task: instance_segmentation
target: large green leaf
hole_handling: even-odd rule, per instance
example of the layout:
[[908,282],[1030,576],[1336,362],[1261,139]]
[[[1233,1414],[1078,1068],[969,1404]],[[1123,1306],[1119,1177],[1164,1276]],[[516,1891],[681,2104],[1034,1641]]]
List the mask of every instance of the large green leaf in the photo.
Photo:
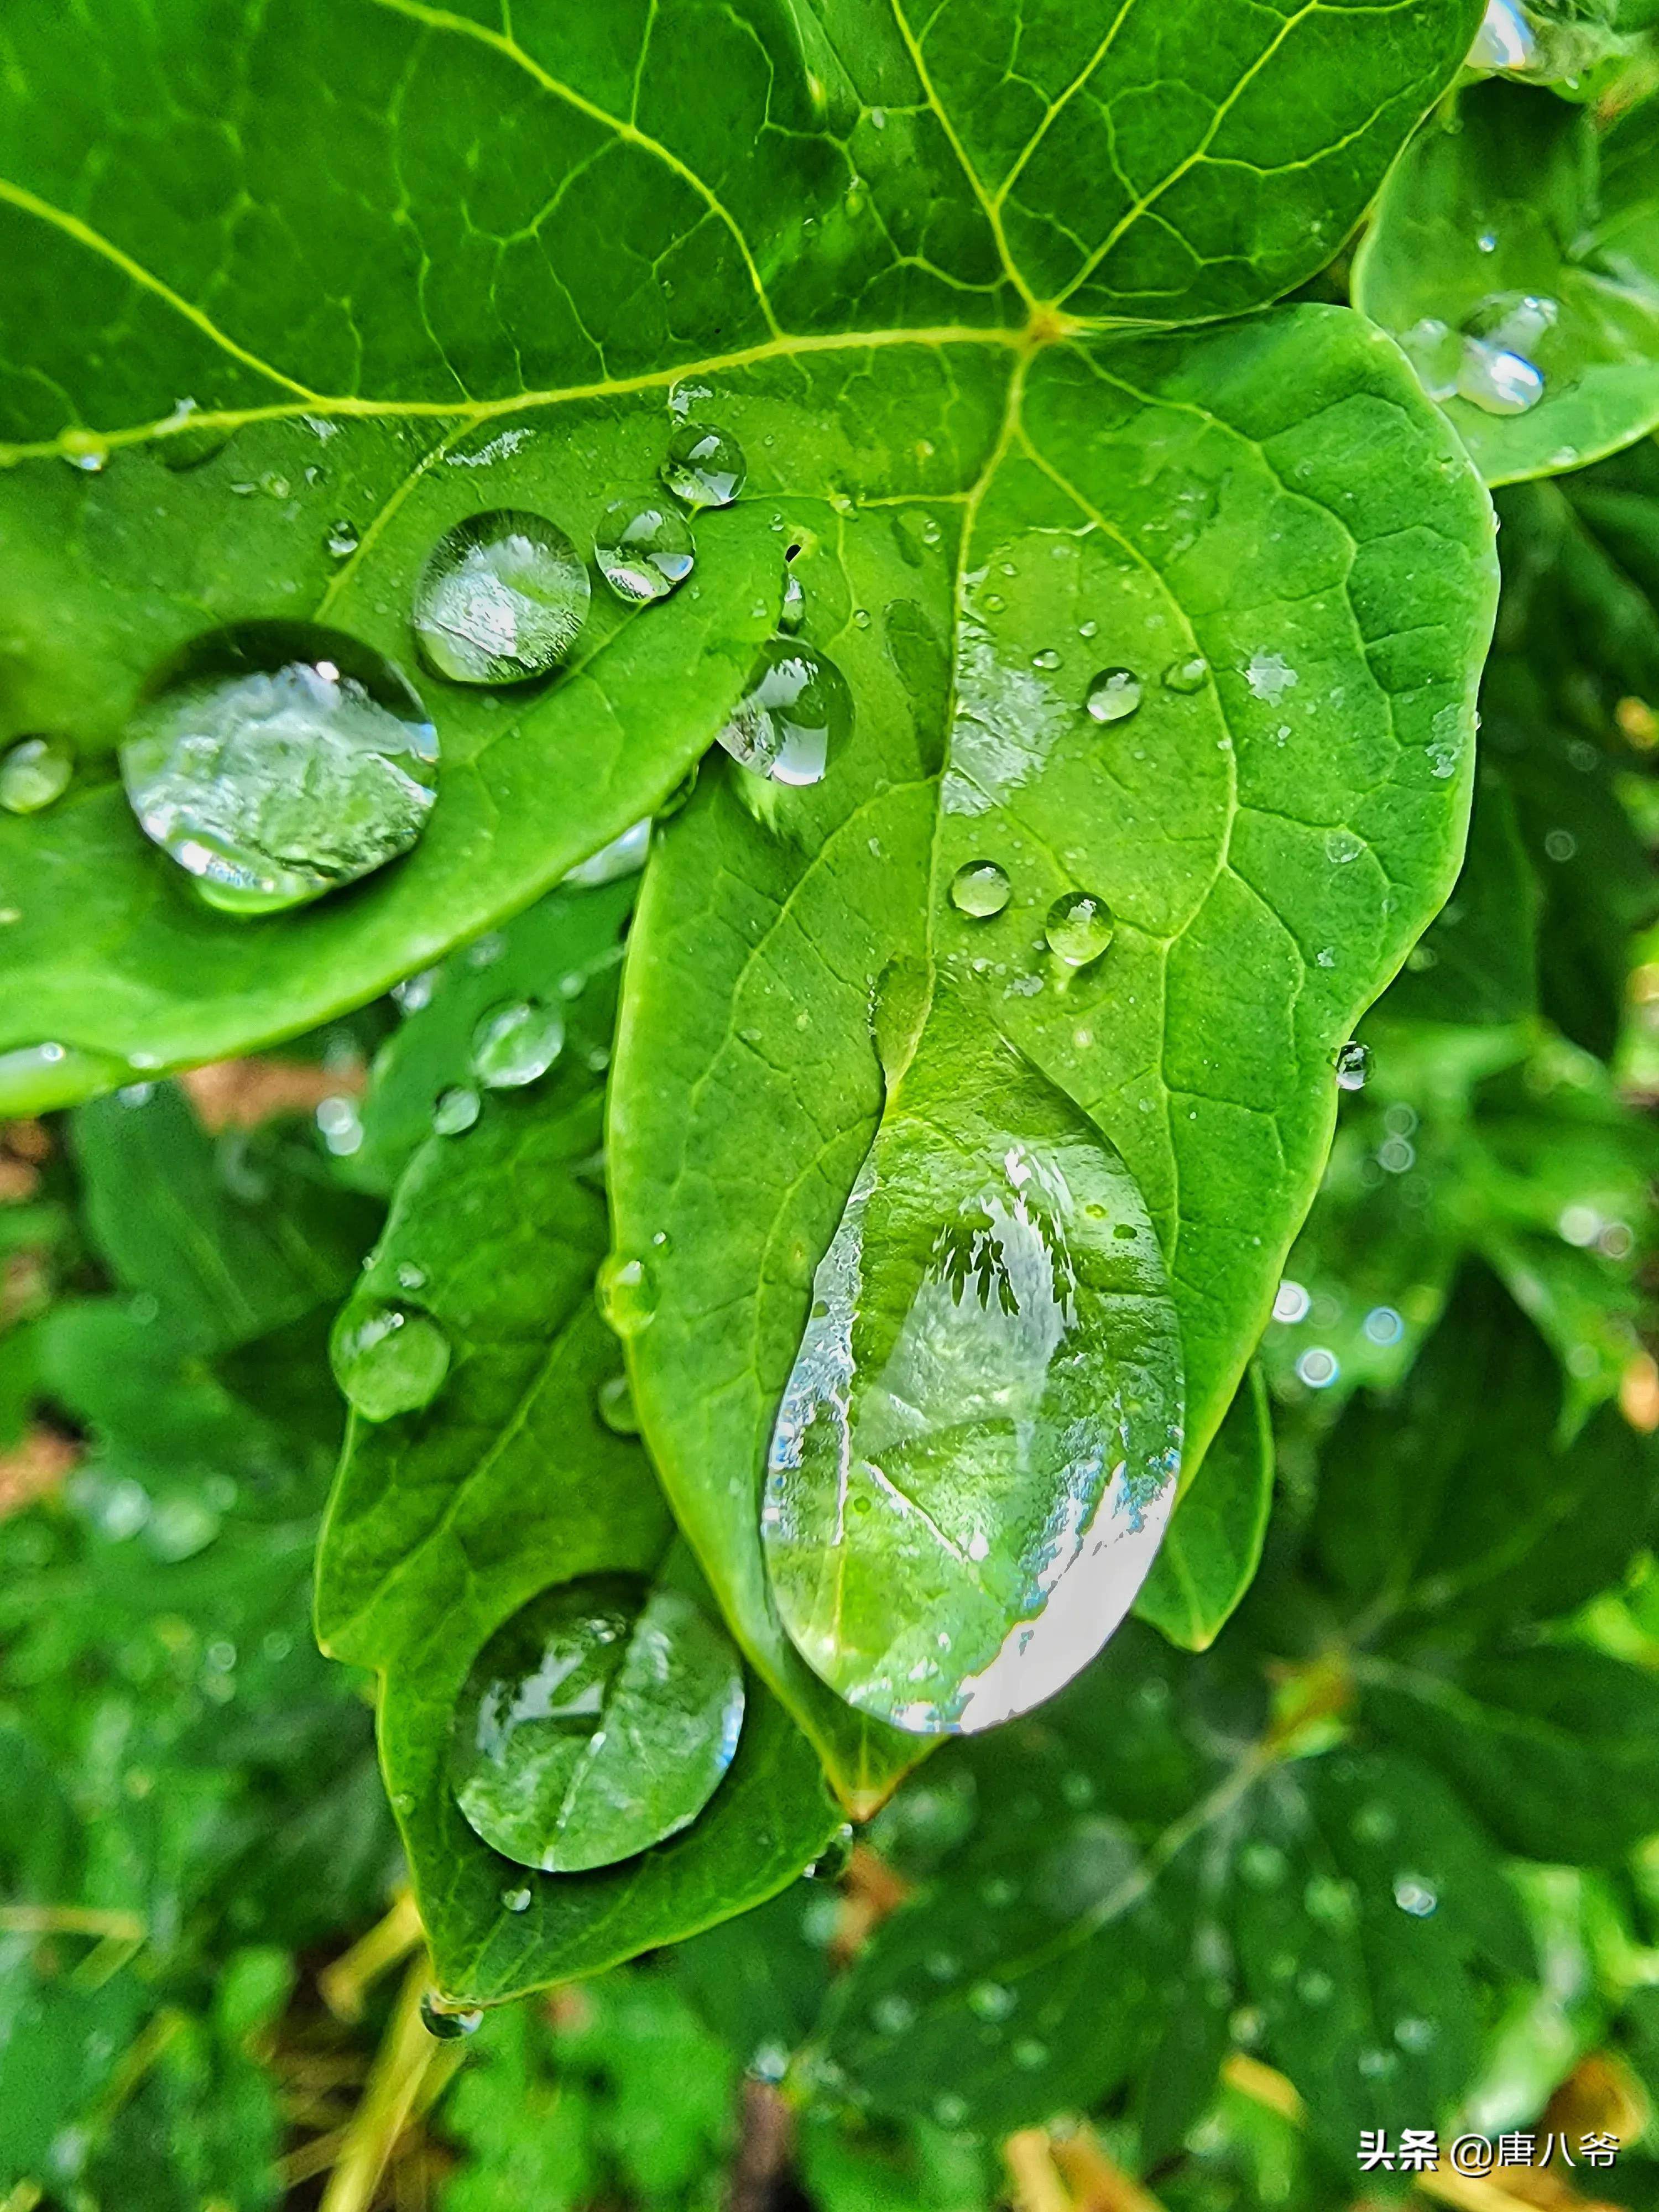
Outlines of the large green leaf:
[[1271,1505],[1275,1468],[1273,1438],[1267,1388],[1260,1366],[1251,1366],[1206,1455],[1202,1477],[1182,1498],[1136,1603],[1135,1611],[1181,1649],[1206,1650],[1243,1596],[1259,1563]]
[[[6,27],[0,81],[0,356],[1,733],[70,736],[85,755],[76,787],[46,817],[0,823],[0,889],[9,984],[0,1029],[0,1100],[46,1105],[292,1032],[374,993],[521,906],[660,801],[730,709],[779,586],[762,510],[702,520],[698,585],[635,617],[600,609],[567,674],[507,701],[422,680],[444,749],[440,802],[414,857],[316,909],[241,923],[203,911],[108,781],[108,749],[147,678],[186,639],[230,620],[316,616],[408,662],[412,581],[440,534],[483,507],[544,511],[585,550],[610,487],[654,478],[668,431],[660,403],[674,380],[841,356],[848,385],[870,348],[925,342],[946,380],[983,384],[1021,343],[1094,321],[1200,319],[1259,305],[1328,259],[1468,43],[1479,0],[1381,13],[1354,0],[1310,10],[1283,0],[1217,24],[1200,0],[945,7],[925,20],[884,0],[602,7],[520,0],[509,25],[416,0],[117,0],[96,19],[32,10]],[[916,447],[938,427],[919,404],[891,443]]]
[[[428,1407],[377,1424],[354,1416],[320,1556],[318,1621],[328,1649],[382,1671],[381,1753],[443,1989],[458,2001],[491,2002],[686,1935],[772,1894],[815,1857],[836,1822],[810,1747],[759,1684],[752,1684],[735,1761],[697,1820],[653,1850],[589,1874],[538,1875],[489,1849],[459,1812],[448,1777],[452,1717],[475,1658],[495,1632],[548,1588],[592,1574],[655,1575],[671,1549],[673,1529],[643,1450],[606,1408],[621,1358],[591,1298],[592,1276],[607,1243],[605,1203],[591,1179],[600,1133],[600,1097],[584,1046],[584,1029],[603,1032],[609,994],[599,986],[573,1003],[569,1059],[532,1090],[491,1096],[476,1127],[426,1142],[400,1183],[387,1227],[340,1326],[389,1307],[439,1327],[451,1348],[448,1372]],[[559,901],[560,930],[543,932],[544,986],[555,989],[593,934],[576,901]],[[617,896],[592,893],[614,930]]]
[[1404,343],[1491,483],[1500,483],[1577,468],[1632,442],[1659,422],[1659,107],[1648,101],[1601,134],[1589,112],[1541,92],[1492,82],[1475,86],[1430,123],[1394,169],[1354,264],[1354,303]]
[[[948,974],[981,1024],[1083,1109],[1129,1165],[1163,1244],[1183,1336],[1190,1474],[1232,1398],[1330,1141],[1337,1053],[1452,883],[1470,793],[1473,684],[1491,617],[1493,573],[1486,505],[1452,437],[1387,345],[1342,310],[1304,307],[1206,334],[1054,348],[1019,364],[949,364],[938,354],[870,356],[860,375],[758,368],[722,384],[722,414],[752,452],[774,437],[804,488],[784,498],[809,638],[845,665],[861,708],[854,736],[816,789],[781,792],[736,769],[709,775],[654,853],[631,942],[610,1130],[618,1244],[654,1279],[655,1318],[630,1346],[637,1401],[675,1509],[750,1654],[791,1702],[855,1799],[910,1752],[852,1729],[796,1658],[771,1605],[759,1544],[759,1482],[773,1421],[807,1317],[811,1285],[878,1121],[884,1087],[868,1023],[875,987],[896,958]],[[1072,974],[1043,947],[1051,903],[1080,889],[1110,901],[1117,936],[1103,958]],[[1011,878],[1005,909],[976,921],[951,903],[955,872],[988,858]],[[1117,665],[1140,681],[1139,711],[1102,725],[1083,705],[1097,672]],[[899,441],[917,416],[934,423],[925,458]]]

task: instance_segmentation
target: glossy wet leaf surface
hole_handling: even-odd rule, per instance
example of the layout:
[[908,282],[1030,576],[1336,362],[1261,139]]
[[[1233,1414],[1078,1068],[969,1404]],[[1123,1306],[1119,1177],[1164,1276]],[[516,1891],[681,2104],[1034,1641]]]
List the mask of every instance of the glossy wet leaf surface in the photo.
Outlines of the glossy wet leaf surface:
[[1392,173],[1355,263],[1354,303],[1401,341],[1449,415],[1489,482],[1498,484],[1580,467],[1636,441],[1659,422],[1659,125],[1648,105],[1601,129],[1591,112],[1540,91],[1490,82],[1463,93],[1453,111],[1431,120]]
[[1138,1618],[1149,1621],[1180,1649],[1207,1649],[1248,1589],[1260,1560],[1273,1498],[1275,1453],[1267,1388],[1259,1367],[1249,1370],[1206,1455],[1201,1480],[1188,1488],[1166,1534],[1134,1606]]

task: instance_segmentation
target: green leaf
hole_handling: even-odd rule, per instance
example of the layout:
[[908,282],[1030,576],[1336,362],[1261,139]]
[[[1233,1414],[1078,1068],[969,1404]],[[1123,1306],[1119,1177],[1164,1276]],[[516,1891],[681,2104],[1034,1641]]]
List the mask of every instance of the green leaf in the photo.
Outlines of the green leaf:
[[[493,2002],[687,1935],[781,1889],[815,1857],[836,1822],[810,1748],[759,1685],[752,1683],[735,1760],[700,1818],[655,1849],[591,1874],[532,1875],[489,1849],[463,1818],[448,1776],[452,1718],[477,1655],[501,1626],[549,1588],[588,1575],[655,1575],[672,1544],[672,1525],[642,1449],[603,1417],[600,1392],[620,1371],[620,1352],[592,1302],[592,1278],[607,1243],[604,1200],[586,1179],[599,1139],[599,1097],[586,1066],[558,1066],[537,1088],[493,1095],[477,1126],[459,1137],[429,1139],[400,1184],[386,1231],[347,1313],[381,1301],[428,1315],[452,1347],[449,1371],[428,1407],[381,1423],[352,1422],[319,1561],[319,1626],[329,1650],[382,1671],[381,1753],[443,1988],[456,2001]],[[566,969],[551,943],[544,988]]]
[[1492,82],[1474,86],[1427,125],[1393,170],[1354,263],[1354,303],[1407,345],[1432,395],[1441,399],[1488,482],[1498,484],[1576,468],[1635,441],[1659,423],[1659,108],[1646,102],[1600,133],[1590,113],[1546,94]]
[[[823,370],[806,406],[769,371],[731,382],[723,414],[750,451],[775,434],[806,477],[890,498],[901,422],[927,413],[935,423],[932,489],[854,522],[804,495],[786,504],[811,639],[833,644],[861,705],[858,729],[821,786],[783,793],[736,769],[709,775],[653,854],[630,946],[611,1116],[611,1173],[619,1247],[655,1278],[655,1317],[629,1347],[637,1402],[674,1507],[741,1640],[817,1741],[849,1801],[868,1804],[913,1753],[853,1727],[804,1671],[774,1611],[758,1542],[760,1477],[775,1414],[807,1319],[811,1283],[875,1132],[884,1093],[867,1011],[890,961],[933,962],[958,986],[986,1032],[1000,1036],[1091,1116],[1138,1181],[1170,1265],[1187,1364],[1188,1465],[1196,1464],[1231,1399],[1322,1167],[1335,1109],[1334,1055],[1451,884],[1465,828],[1472,682],[1491,614],[1490,525],[1449,436],[1389,349],[1342,311],[1304,307],[1218,333],[1043,352],[1021,374],[944,383],[942,364],[883,358],[851,389]],[[1104,957],[1074,973],[1048,955],[1042,935],[1054,902],[1081,888],[1111,902],[1117,935]],[[957,870],[988,858],[1011,877],[1006,908],[977,921],[951,902]],[[1117,665],[1140,679],[1139,711],[1102,725],[1083,706],[1097,672]],[[1192,692],[1159,678],[1197,651],[1213,672]]]
[[[647,12],[521,5],[510,29],[414,0],[348,9],[300,0],[229,21],[212,0],[124,1],[95,27],[59,16],[15,26],[0,94],[0,253],[13,276],[0,321],[0,507],[7,665],[0,733],[70,736],[84,755],[76,787],[47,815],[0,823],[0,892],[11,973],[0,1042],[0,1102],[58,1104],[149,1070],[233,1053],[319,1022],[511,914],[659,804],[727,714],[777,602],[763,508],[698,521],[699,579],[661,608],[596,607],[570,668],[551,684],[500,695],[422,678],[443,750],[440,799],[415,854],[320,908],[242,923],[204,911],[109,782],[108,750],[157,668],[198,634],[235,620],[319,618],[408,665],[412,589],[435,541],[486,507],[544,514],[586,550],[615,485],[653,483],[668,436],[660,402],[678,380],[720,380],[760,360],[789,368],[925,343],[974,380],[1010,361],[1024,325],[1042,340],[1096,320],[1206,319],[1272,300],[1328,259],[1468,46],[1479,0],[1447,0],[1396,21],[1350,0],[1309,14],[1279,0],[1218,37],[1205,6],[1045,7],[1013,64],[988,62],[1020,24],[1012,0],[917,18],[878,0],[835,0],[806,11],[752,0],[714,20],[693,0]],[[749,449],[759,488],[799,483],[792,457]],[[88,96],[112,43],[130,54],[116,94]],[[322,122],[318,83],[353,87]],[[902,443],[927,443],[936,422],[917,414]],[[238,209],[228,236],[208,210]]]
[[1198,1474],[1182,1498],[1135,1605],[1135,1612],[1179,1648],[1196,1651],[1208,1649],[1249,1589],[1261,1557],[1272,1504],[1275,1465],[1272,1424],[1266,1382],[1259,1365],[1249,1369]]
[[1538,1012],[1540,883],[1522,837],[1510,785],[1487,760],[1477,775],[1468,851],[1452,895],[1413,952],[1377,1011],[1379,1019],[1443,1022],[1458,1024],[1504,1024],[1522,1022]]

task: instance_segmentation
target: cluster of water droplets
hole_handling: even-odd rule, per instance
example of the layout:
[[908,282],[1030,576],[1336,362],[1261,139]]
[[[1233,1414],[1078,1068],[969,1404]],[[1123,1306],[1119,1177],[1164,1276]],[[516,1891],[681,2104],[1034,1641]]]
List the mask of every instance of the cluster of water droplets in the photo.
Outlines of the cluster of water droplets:
[[1493,416],[1518,416],[1530,411],[1545,396],[1547,378],[1534,357],[1559,319],[1559,303],[1547,295],[1508,291],[1487,295],[1456,328],[1437,318],[1425,318],[1401,336],[1400,343],[1427,395],[1440,403],[1460,398]]

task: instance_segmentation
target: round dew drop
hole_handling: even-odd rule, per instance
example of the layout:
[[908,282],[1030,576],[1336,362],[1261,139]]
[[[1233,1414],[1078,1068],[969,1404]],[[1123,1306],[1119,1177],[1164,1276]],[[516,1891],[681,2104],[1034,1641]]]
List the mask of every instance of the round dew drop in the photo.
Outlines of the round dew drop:
[[43,810],[60,797],[73,778],[74,753],[65,742],[52,738],[30,738],[12,745],[0,762],[0,806],[15,814],[31,814]]
[[570,538],[556,525],[539,515],[520,510],[498,510],[472,518],[445,534],[430,555],[415,588],[413,622],[422,659],[435,673],[460,684],[490,686],[519,683],[546,675],[566,657],[586,621],[592,598],[589,575]]
[[660,475],[670,491],[692,508],[726,507],[737,500],[746,481],[746,459],[735,438],[704,422],[685,420],[673,430]]
[[594,1284],[600,1310],[614,1334],[629,1340],[642,1333],[655,1316],[656,1291],[649,1267],[643,1260],[613,1252],[601,1263]]
[[485,1014],[475,1030],[472,1044],[473,1069],[480,1084],[489,1089],[517,1088],[533,1083],[548,1071],[558,1056],[564,1042],[564,1024],[558,1010],[538,1003],[521,1001],[498,1007]]
[[341,1388],[356,1409],[367,1419],[379,1422],[422,1408],[435,1396],[447,1375],[452,1357],[449,1344],[436,1322],[426,1315],[398,1306],[374,1304],[365,1309],[348,1308],[337,1325],[332,1351],[334,1370]]
[[1085,702],[1088,714],[1098,723],[1108,724],[1127,719],[1138,710],[1142,702],[1143,690],[1139,678],[1128,668],[1116,667],[1102,672],[1091,682]]
[[1369,1047],[1357,1041],[1349,1041],[1340,1048],[1335,1059],[1336,1079],[1339,1087],[1344,1091],[1357,1091],[1364,1087],[1370,1073],[1371,1054]]
[[602,574],[617,597],[631,605],[643,605],[665,598],[690,574],[695,562],[695,544],[689,524],[676,508],[647,500],[624,498],[612,501],[605,509],[595,533],[595,557]]
[[1210,665],[1203,655],[1195,653],[1174,661],[1164,669],[1161,680],[1164,688],[1178,696],[1193,696],[1203,690],[1210,676]]
[[1105,953],[1115,934],[1115,918],[1108,903],[1096,894],[1080,891],[1063,895],[1050,908],[1044,928],[1050,951],[1067,967],[1076,969],[1087,966]]
[[741,765],[775,781],[799,787],[814,784],[823,778],[830,756],[850,735],[854,716],[852,696],[845,678],[835,664],[811,646],[777,637],[763,646],[747,690],[718,740]]
[[950,889],[951,903],[963,915],[975,920],[990,919],[1003,912],[1008,905],[1012,890],[1007,872],[995,861],[987,859],[967,862],[955,872]]
[[252,915],[290,908],[372,872],[415,845],[434,804],[438,739],[418,696],[393,665],[343,634],[305,625],[254,622],[209,635],[178,660],[129,721],[118,753],[128,799],[144,832],[192,877],[204,902],[225,912]]
[[481,1111],[481,1101],[477,1091],[467,1086],[453,1086],[443,1091],[435,1102],[432,1125],[434,1134],[450,1136],[465,1133],[477,1123]]
[[440,2040],[457,2040],[471,2036],[481,2026],[483,2015],[481,2009],[454,2009],[444,2006],[435,1992],[428,1990],[422,1997],[420,2009],[422,2024],[429,2034]]

